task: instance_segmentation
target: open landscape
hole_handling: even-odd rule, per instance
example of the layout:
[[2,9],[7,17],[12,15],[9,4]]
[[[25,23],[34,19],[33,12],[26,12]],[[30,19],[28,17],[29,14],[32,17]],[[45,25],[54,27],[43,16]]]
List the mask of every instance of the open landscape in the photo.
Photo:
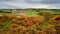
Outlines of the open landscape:
[[60,34],[60,10],[58,9],[0,9],[0,34]]

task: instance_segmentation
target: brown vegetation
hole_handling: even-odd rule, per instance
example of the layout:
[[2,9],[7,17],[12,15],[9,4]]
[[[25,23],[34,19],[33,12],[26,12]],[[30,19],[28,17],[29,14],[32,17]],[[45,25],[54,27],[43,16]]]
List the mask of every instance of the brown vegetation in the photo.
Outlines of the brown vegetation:
[[[8,34],[47,34],[51,33],[52,34],[56,34],[56,30],[57,32],[56,27],[55,25],[50,26],[50,28],[48,29],[43,30],[45,31],[39,30],[36,28],[45,22],[45,20],[43,16],[37,16],[33,17],[32,15],[32,17],[26,16],[21,16],[17,17],[13,15],[8,15],[10,16],[6,15],[2,15],[1,17],[0,15],[0,22],[2,23],[6,21],[12,22],[8,25],[7,24],[8,28],[8,32],[5,33]],[[49,17],[49,22],[52,24],[57,23],[55,24],[60,23],[60,15],[53,15],[50,19]],[[0,34],[4,34],[4,31],[2,30],[0,30]],[[4,24],[0,24],[0,26],[4,26]]]

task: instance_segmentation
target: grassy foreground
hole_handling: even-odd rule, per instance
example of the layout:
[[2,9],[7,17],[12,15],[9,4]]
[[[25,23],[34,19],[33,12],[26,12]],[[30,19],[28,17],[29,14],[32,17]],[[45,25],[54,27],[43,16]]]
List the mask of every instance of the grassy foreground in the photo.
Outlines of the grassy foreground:
[[0,19],[0,34],[60,34],[60,12],[50,11],[41,11],[39,12],[28,12],[27,15],[23,16],[23,15],[18,16],[10,14],[3,13],[3,15],[1,12]]

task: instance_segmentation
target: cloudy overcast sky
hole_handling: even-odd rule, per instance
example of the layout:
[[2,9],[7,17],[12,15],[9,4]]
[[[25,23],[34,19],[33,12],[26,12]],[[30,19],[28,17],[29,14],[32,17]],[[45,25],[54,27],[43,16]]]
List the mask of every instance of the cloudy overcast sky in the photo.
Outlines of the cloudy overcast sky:
[[16,8],[20,9],[23,8],[21,9],[28,8],[41,8],[54,9],[60,9],[60,0],[0,0],[0,9],[18,9]]

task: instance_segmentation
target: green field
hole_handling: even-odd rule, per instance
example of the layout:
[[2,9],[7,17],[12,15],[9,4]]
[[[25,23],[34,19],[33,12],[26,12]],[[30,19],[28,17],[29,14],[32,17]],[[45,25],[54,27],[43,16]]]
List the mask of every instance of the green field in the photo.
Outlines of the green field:
[[[39,13],[60,14],[60,10],[52,10],[50,9],[49,11],[48,9],[40,9],[39,11],[37,10],[32,11],[31,8],[30,11],[27,9],[28,12],[25,14],[29,16],[35,16],[38,15]],[[4,12],[3,10],[0,10],[0,14],[12,14],[10,13],[10,10],[5,10]],[[23,9],[24,10],[24,9]],[[21,10],[20,11],[21,11]],[[26,10],[25,10],[26,11]],[[30,12],[31,11],[31,12]]]

